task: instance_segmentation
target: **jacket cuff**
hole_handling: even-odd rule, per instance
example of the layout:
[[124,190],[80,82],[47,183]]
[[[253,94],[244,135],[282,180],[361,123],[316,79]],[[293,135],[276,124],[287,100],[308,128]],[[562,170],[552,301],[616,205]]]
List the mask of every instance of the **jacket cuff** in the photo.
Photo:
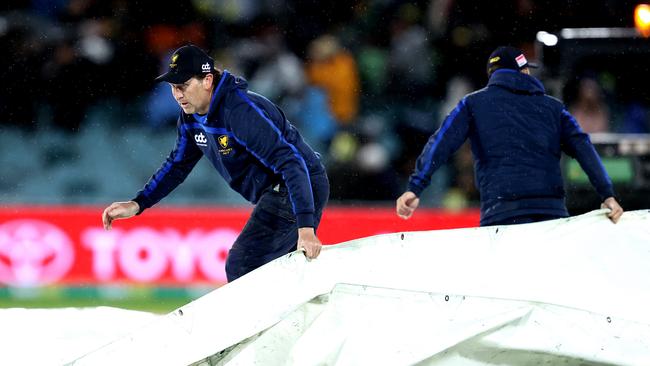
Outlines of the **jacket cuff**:
[[132,201],[136,202],[139,206],[139,210],[136,214],[136,215],[140,215],[143,211],[151,206],[148,201],[144,196],[139,195],[132,199]]
[[314,222],[314,214],[312,213],[301,213],[296,215],[297,223],[297,224],[299,228],[306,227],[315,227]]
[[412,183],[409,183],[408,186],[407,190],[412,192],[418,197],[420,197],[421,193],[425,189]]

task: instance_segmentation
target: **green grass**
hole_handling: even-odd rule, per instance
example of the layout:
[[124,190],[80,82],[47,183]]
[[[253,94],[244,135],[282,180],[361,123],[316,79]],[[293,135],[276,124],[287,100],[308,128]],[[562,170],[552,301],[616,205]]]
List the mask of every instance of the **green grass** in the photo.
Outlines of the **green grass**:
[[92,307],[105,306],[163,314],[170,312],[213,290],[215,288],[185,288],[163,287],[129,286],[101,287],[78,286],[74,287],[16,288],[0,288],[0,308],[53,308],[76,307]]
[[0,299],[0,308],[53,308],[76,307],[94,307],[105,306],[163,314],[168,313],[194,300],[190,298],[162,299],[123,299],[119,300],[115,299],[58,299],[36,298],[34,299]]

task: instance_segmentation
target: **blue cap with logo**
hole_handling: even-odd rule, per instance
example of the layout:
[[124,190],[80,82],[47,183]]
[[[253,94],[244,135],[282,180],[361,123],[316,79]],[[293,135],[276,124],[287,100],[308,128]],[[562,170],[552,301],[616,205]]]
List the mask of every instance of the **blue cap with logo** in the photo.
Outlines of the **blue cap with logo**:
[[154,79],[158,82],[164,81],[174,84],[182,84],[194,76],[211,73],[214,69],[214,61],[205,51],[194,45],[190,44],[176,49],[171,57],[168,71]]
[[510,69],[518,71],[528,67],[533,68],[539,67],[533,63],[529,63],[522,51],[514,47],[508,46],[501,46],[494,50],[489,56],[487,64],[487,72],[488,76],[498,69]]

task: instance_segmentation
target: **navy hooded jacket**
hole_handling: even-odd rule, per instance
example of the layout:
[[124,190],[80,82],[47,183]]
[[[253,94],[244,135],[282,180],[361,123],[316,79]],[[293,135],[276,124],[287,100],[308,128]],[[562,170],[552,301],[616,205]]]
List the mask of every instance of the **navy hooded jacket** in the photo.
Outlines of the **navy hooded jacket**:
[[177,125],[178,134],[175,148],[160,168],[133,200],[139,204],[141,212],[161,200],[183,181],[204,154],[231,187],[251,203],[257,203],[263,191],[275,184],[283,183],[287,187],[299,227],[314,227],[314,203],[310,176],[324,173],[324,169],[317,154],[305,143],[298,132],[277,106],[262,96],[247,90],[247,82],[224,71],[213,93],[208,113],[204,115],[181,113]]
[[576,159],[589,178],[602,200],[614,195],[612,184],[587,134],[582,131],[576,121],[566,109],[561,101],[547,95],[540,81],[533,77],[514,70],[500,69],[493,73],[486,87],[464,97],[446,118],[438,131],[432,135],[418,159],[414,174],[410,177],[408,189],[418,195],[430,184],[431,176],[469,137],[475,163],[475,178],[481,200],[481,226],[489,225],[494,222],[517,216],[540,214],[564,217],[568,215],[564,200],[565,195],[561,173],[560,160],[562,152]]

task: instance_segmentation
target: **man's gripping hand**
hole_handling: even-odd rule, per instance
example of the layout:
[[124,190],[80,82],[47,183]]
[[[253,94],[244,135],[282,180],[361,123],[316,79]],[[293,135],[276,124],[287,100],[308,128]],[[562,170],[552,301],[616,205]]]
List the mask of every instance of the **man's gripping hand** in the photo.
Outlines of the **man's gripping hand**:
[[314,228],[310,227],[304,227],[298,229],[299,236],[297,244],[297,249],[303,251],[308,260],[313,259],[317,257],[320,253],[322,245],[319,239],[315,236]]
[[396,213],[400,218],[405,219],[409,219],[417,208],[419,204],[419,199],[414,193],[410,191],[406,191],[397,199],[396,204]]
[[601,204],[601,208],[609,208],[611,211],[607,215],[610,220],[614,223],[617,223],[624,211],[622,207],[619,204],[614,197],[609,197]]
[[115,202],[110,205],[103,211],[102,218],[103,225],[106,230],[111,230],[113,220],[118,219],[124,219],[129,218],[135,215],[139,212],[139,205],[134,201],[129,201],[127,202]]

